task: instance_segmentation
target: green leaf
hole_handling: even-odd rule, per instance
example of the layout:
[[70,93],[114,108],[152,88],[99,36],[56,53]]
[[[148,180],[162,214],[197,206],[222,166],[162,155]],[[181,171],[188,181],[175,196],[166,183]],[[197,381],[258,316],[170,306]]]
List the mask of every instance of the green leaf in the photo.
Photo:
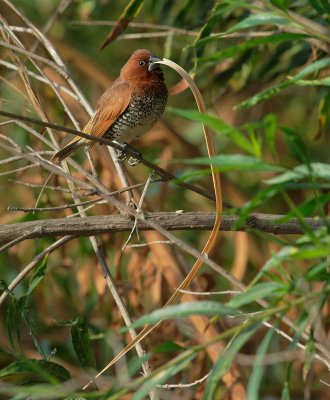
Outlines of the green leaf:
[[328,245],[321,246],[312,244],[308,244],[296,247],[296,250],[291,256],[292,259],[309,259],[321,257],[327,257],[330,253],[330,245],[328,242]]
[[[8,349],[2,346],[0,346],[0,352],[1,356],[0,356],[3,360],[3,355],[9,356],[10,358],[12,357],[16,357],[17,355],[18,354],[14,353]],[[8,358],[7,356],[6,359]]]
[[214,394],[215,390],[218,385],[221,378],[229,369],[233,359],[238,352],[241,348],[259,327],[261,323],[259,322],[252,325],[236,336],[233,340],[228,348],[219,357],[217,361],[214,365],[211,371],[211,375],[209,376],[202,400],[214,400]]
[[275,138],[278,118],[276,114],[269,113],[264,119],[265,124],[266,122],[266,128],[265,126],[267,141],[268,139],[268,144],[272,153],[273,157],[275,157]]
[[301,86],[330,86],[330,77],[326,77],[319,80],[299,80],[295,82],[296,85]]
[[86,323],[82,317],[77,317],[76,321],[73,324],[71,328],[72,343],[80,363],[84,368],[96,368],[96,363],[94,353],[90,338],[89,339],[88,327]]
[[256,282],[270,269],[281,261],[290,259],[291,255],[297,250],[292,246],[284,246],[279,252],[274,254],[265,264],[252,281],[250,285],[251,286],[255,286]]
[[257,350],[256,355],[256,363],[254,364],[252,372],[249,379],[247,390],[247,395],[246,400],[259,400],[259,391],[263,370],[264,369],[263,362],[264,358],[272,337],[274,333],[275,327],[274,323],[268,331]]
[[128,360],[127,365],[128,373],[131,377],[140,372],[143,363],[149,361],[149,360],[152,356],[152,353],[147,353],[149,354],[145,354],[141,357],[133,357],[133,358]]
[[290,380],[291,372],[292,362],[287,363],[286,378],[284,385],[281,395],[281,400],[291,400],[290,393]]
[[241,21],[226,31],[226,35],[232,33],[242,29],[246,29],[257,26],[266,24],[268,25],[285,26],[296,27],[300,26],[296,24],[287,19],[272,13],[266,12],[267,13],[253,14],[251,15],[242,21]]
[[[14,340],[13,332],[15,328],[14,320],[14,316],[9,306],[6,311],[6,321],[5,325],[7,329],[7,333],[10,345],[13,350],[16,351],[16,348]],[[19,330],[18,333],[19,335]]]
[[209,167],[208,169],[204,169],[199,171],[196,171],[182,175],[178,178],[172,181],[174,184],[188,181],[198,177],[207,175],[212,173],[212,171]]
[[194,110],[187,110],[168,107],[167,109],[177,115],[184,118],[197,122],[203,123],[218,132],[222,135],[226,136],[239,146],[251,154],[255,154],[255,151],[249,140],[237,129],[232,127],[225,122],[221,119],[217,117]]
[[272,185],[272,186],[265,189],[261,191],[251,200],[244,205],[239,211],[239,220],[235,223],[233,224],[232,229],[232,230],[236,230],[237,229],[244,224],[244,223],[253,209],[259,206],[283,191],[283,187],[279,186]]
[[287,127],[280,127],[284,135],[284,139],[287,146],[293,156],[298,162],[303,163],[309,163],[309,160],[307,152],[304,144],[302,140],[298,134],[292,129]]
[[310,267],[306,274],[305,273],[304,278],[308,281],[326,281],[329,275],[328,276],[327,270],[330,266],[330,261],[328,260],[327,260],[323,262],[314,266]]
[[304,164],[305,165],[300,165],[296,167],[292,170],[276,176],[276,177],[265,180],[263,182],[269,185],[274,185],[281,184],[292,181],[301,179],[312,176],[316,178],[320,178],[325,180],[330,181],[330,165],[323,163],[310,163],[308,169],[308,166]]
[[1,294],[5,292],[9,292],[10,294],[9,288],[8,290],[8,286],[5,280],[1,279],[0,280],[0,292]]
[[[295,167],[292,171],[288,171],[269,179],[262,181],[266,184],[271,185],[277,185],[305,178],[307,174],[301,173],[297,171],[295,171],[297,167]],[[306,172],[308,171],[305,165],[304,165],[301,172]]]
[[320,14],[326,13],[324,14],[330,14],[330,5],[328,1],[329,0],[308,0],[309,4]]
[[142,5],[143,7],[144,0],[131,0],[129,4],[126,7],[123,14],[122,15],[123,18],[127,20],[135,18],[141,9]]
[[[226,0],[226,2],[221,2],[216,5],[215,11],[213,11],[211,16],[212,22],[222,22],[222,20],[227,18],[226,14],[232,13],[233,11],[234,15],[238,7],[251,10],[258,11],[263,11],[264,9],[258,6],[253,3],[248,2],[244,0],[240,1],[235,0],[231,1],[230,0]],[[202,37],[197,41],[192,44],[185,47],[184,49],[188,49],[192,47],[206,46],[208,44],[220,39],[225,35],[227,35],[227,32],[222,32],[224,33],[215,34],[211,36]]]
[[46,357],[46,356],[37,338],[37,335],[35,327],[35,322],[34,320],[28,313],[27,307],[24,307],[23,311],[23,315],[25,322],[29,329],[29,332],[32,337],[34,341],[35,346],[40,355],[42,356],[45,361]]
[[219,155],[214,157],[208,158],[208,157],[180,160],[181,163],[196,164],[209,165],[211,164],[217,167],[218,170],[223,171],[233,170],[237,170],[241,169],[245,171],[283,171],[284,168],[276,165],[272,165],[264,161],[259,158],[251,156],[239,154],[233,154],[231,155]]
[[[313,198],[308,200],[299,206],[296,207],[296,208],[302,216],[307,217],[311,215],[320,205],[329,203],[330,201],[330,193],[322,196],[318,196],[317,198]],[[295,210],[290,210],[286,215],[286,216],[278,220],[280,222],[285,222],[291,219],[292,218],[297,216],[297,214]]]
[[[219,12],[223,13],[224,6],[221,4],[217,4],[211,12],[211,16],[200,30],[198,35],[193,44],[197,43],[201,40],[207,38],[209,38],[216,23],[218,22],[219,18]],[[198,46],[198,48],[196,48],[196,57],[200,57],[203,53],[204,48],[205,44],[204,46]]]
[[10,296],[10,301],[7,307],[6,312],[6,325],[8,336],[9,342],[13,350],[16,351],[16,348],[14,340],[14,333],[15,331],[17,336],[19,347],[19,351],[21,351],[21,345],[20,328],[22,316],[22,312],[24,308],[26,300],[26,296],[23,296],[18,299],[17,300],[14,296]]
[[233,56],[237,56],[239,53],[254,47],[272,43],[287,41],[300,40],[309,37],[309,35],[303,34],[284,33],[280,34],[263,37],[264,38],[251,39],[239,45],[233,46],[212,54],[206,57],[201,58],[197,59],[198,63],[212,62],[217,61]]
[[306,76],[310,74],[323,69],[330,65],[330,57],[326,58],[319,60],[315,61],[304,68],[298,73],[287,81],[283,83],[269,88],[255,95],[235,106],[235,109],[239,109],[245,107],[251,107],[256,105],[263,101],[271,98],[278,94],[280,91],[292,85],[297,81]]
[[101,50],[107,46],[111,42],[117,38],[127,27],[131,21],[135,18],[140,11],[143,5],[144,0],[131,0],[127,6],[125,7],[124,11],[121,15],[116,23],[111,30],[109,34],[105,40],[102,44],[100,48]]
[[284,0],[270,0],[272,4],[278,7],[284,11],[288,9],[287,8],[286,1]]
[[315,353],[315,347],[313,334],[313,330],[311,330],[310,333],[309,338],[306,344],[305,357],[303,369],[303,374],[304,380],[306,383],[307,376],[310,370]]
[[70,374],[65,368],[58,364],[50,361],[33,359],[27,359],[20,361],[16,361],[12,363],[0,370],[0,378],[13,375],[33,374],[37,374],[42,377],[46,379],[53,384],[59,381],[65,381],[70,379]]
[[39,283],[43,278],[47,267],[48,255],[47,253],[46,255],[40,264],[39,264],[34,273],[29,281],[29,286],[28,290],[26,294],[27,295],[31,294],[34,289]]
[[318,116],[318,129],[316,134],[314,138],[314,140],[320,139],[323,133],[325,133],[325,129],[328,121],[330,117],[329,118],[330,112],[330,89],[321,100],[320,102]]
[[227,304],[229,307],[238,308],[243,305],[248,304],[257,300],[263,298],[277,294],[287,289],[283,283],[275,282],[263,282],[265,283],[260,283],[253,286],[247,290],[237,295],[228,302]]
[[[212,316],[217,315],[222,316],[233,315],[237,315],[237,311],[219,302],[209,301],[198,301],[194,302],[187,302],[176,305],[170,305],[158,310],[154,311],[148,315],[141,318],[132,324],[133,327],[137,327],[141,326],[145,324],[154,324],[165,319],[172,318],[179,318],[186,317],[192,315],[201,315]],[[122,328],[121,332],[127,331],[127,328]]]
[[176,343],[171,341],[169,341],[160,344],[153,349],[153,353],[174,353],[185,349],[183,347]]

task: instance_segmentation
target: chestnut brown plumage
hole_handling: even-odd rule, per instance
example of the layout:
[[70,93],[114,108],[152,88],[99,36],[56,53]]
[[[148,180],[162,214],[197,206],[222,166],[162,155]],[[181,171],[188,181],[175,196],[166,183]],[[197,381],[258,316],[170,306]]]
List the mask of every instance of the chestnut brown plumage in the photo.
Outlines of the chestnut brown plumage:
[[[159,119],[165,108],[168,94],[164,80],[163,73],[159,65],[153,63],[160,59],[151,52],[147,50],[136,50],[121,69],[120,75],[99,99],[94,116],[93,116],[82,131],[86,133],[101,137],[105,137],[120,143],[127,143],[139,137],[153,126]],[[52,157],[53,161],[58,162],[64,159],[79,147],[87,145],[92,146],[95,142],[89,141],[83,138],[77,137],[72,141],[60,150]]]

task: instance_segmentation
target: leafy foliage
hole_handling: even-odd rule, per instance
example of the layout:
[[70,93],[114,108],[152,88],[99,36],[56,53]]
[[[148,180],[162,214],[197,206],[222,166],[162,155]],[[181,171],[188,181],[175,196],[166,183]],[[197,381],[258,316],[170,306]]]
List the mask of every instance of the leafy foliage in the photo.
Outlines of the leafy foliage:
[[[322,0],[291,2],[280,0],[259,2],[226,0],[218,3],[210,0],[179,1],[93,1],[72,2],[66,10],[57,14],[55,24],[47,34],[84,91],[95,101],[110,83],[132,51],[138,48],[149,48],[160,56],[171,58],[191,72],[202,91],[209,109],[207,114],[198,114],[190,92],[170,97],[164,124],[141,138],[137,146],[147,159],[159,159],[175,172],[180,182],[191,180],[211,191],[209,165],[201,132],[201,121],[215,131],[218,156],[210,160],[222,173],[224,198],[240,217],[233,230],[238,229],[253,212],[283,215],[275,223],[280,224],[297,218],[303,230],[303,236],[273,235],[251,229],[251,233],[221,232],[219,246],[208,256],[247,285],[239,294],[225,292],[232,288],[224,277],[205,268],[196,283],[197,291],[210,293],[210,297],[161,308],[178,284],[177,271],[192,263],[189,257],[185,260],[157,237],[146,234],[145,241],[155,243],[147,248],[120,250],[127,237],[121,232],[104,235],[102,245],[118,287],[137,326],[162,322],[143,344],[148,352],[141,361],[131,352],[118,368],[109,370],[106,383],[97,381],[90,392],[80,390],[130,339],[123,335],[121,315],[105,288],[104,279],[88,239],[72,240],[34,265],[30,278],[24,278],[12,293],[8,288],[18,272],[55,240],[22,241],[0,254],[0,287],[3,294],[10,292],[1,307],[0,392],[9,397],[118,399],[130,394],[132,399],[144,399],[157,385],[198,382],[184,393],[194,399],[222,398],[232,390],[220,379],[235,367],[248,400],[271,396],[283,399],[325,396],[328,389],[325,385],[328,361],[323,351],[328,319],[330,228],[328,219],[330,178],[329,155],[330,62],[329,3]],[[32,206],[39,197],[34,185],[42,185],[48,177],[37,165],[31,168],[20,158],[1,164],[0,184],[6,194],[0,201],[4,210],[10,205]],[[153,186],[148,189],[147,199],[153,210],[212,210],[209,201],[191,194],[174,185]],[[9,58],[9,49],[1,55],[4,72],[1,107],[22,114],[36,112],[36,105],[29,103],[22,80],[26,71],[12,72],[15,56]],[[66,86],[66,112],[42,78],[32,85],[45,116],[64,125],[72,116],[84,125],[86,117]],[[30,135],[32,126],[5,123],[1,128],[3,134],[23,146],[27,151],[49,149],[45,136]],[[55,12],[53,0],[14,2],[24,15],[41,29]],[[114,169],[102,150],[94,153],[97,171],[107,189],[118,190]],[[65,182],[55,181],[58,191],[46,189],[38,205],[45,207],[64,205],[72,201]],[[3,213],[1,224],[69,215],[67,207],[38,214]],[[105,28],[75,24],[114,17],[117,21],[105,51],[97,52],[106,34]],[[198,250],[205,241],[205,233],[186,231],[177,235]],[[129,170],[133,182],[146,181],[149,171],[145,168],[137,167]],[[305,222],[306,216],[322,219],[324,227],[314,232]],[[108,205],[99,204],[87,212],[96,215],[114,212]],[[56,87],[66,84],[43,65],[43,74],[54,81]],[[41,72],[20,55],[32,79]],[[140,376],[141,363],[148,360],[153,372],[147,376]],[[177,387],[165,392],[164,396],[180,396],[186,387]],[[14,31],[31,49],[34,45],[29,35]],[[177,82],[177,76],[164,69],[169,87]],[[8,176],[31,183],[28,187],[8,181]],[[17,23],[8,11],[5,16],[11,29]],[[78,188],[76,193],[91,200],[91,194]],[[40,44],[34,52],[45,57]],[[83,166],[82,152],[74,156]],[[145,22],[156,23],[151,33]],[[276,376],[270,387],[268,376]],[[1,149],[1,159],[9,156]]]

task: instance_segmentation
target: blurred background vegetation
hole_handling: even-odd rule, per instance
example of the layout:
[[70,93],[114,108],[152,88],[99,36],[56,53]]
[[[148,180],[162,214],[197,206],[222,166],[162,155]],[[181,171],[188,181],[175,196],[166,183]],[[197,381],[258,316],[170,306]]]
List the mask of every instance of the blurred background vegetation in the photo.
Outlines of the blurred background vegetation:
[[[327,359],[329,316],[329,222],[329,143],[330,69],[329,2],[320,0],[250,2],[197,0],[130,2],[142,4],[134,20],[122,34],[100,52],[99,48],[112,28],[106,23],[118,20],[129,2],[123,0],[71,1],[47,33],[78,85],[93,105],[119,73],[120,69],[134,50],[144,48],[176,62],[192,74],[204,97],[210,116],[198,116],[191,91],[187,90],[169,97],[168,108],[159,124],[133,144],[147,159],[212,192],[201,120],[214,128],[218,158],[215,162],[221,172],[224,200],[234,207],[224,211],[239,215],[241,224],[252,211],[300,218],[304,235],[271,235],[260,231],[220,233],[210,257],[247,285],[278,283],[275,291],[264,294],[273,308],[284,303],[289,307],[282,313],[295,322],[295,329],[289,329],[274,316],[271,320],[295,339],[292,343],[264,327],[258,327],[237,348],[230,369],[239,387],[220,380],[219,364],[204,350],[196,351],[196,359],[178,367],[164,383],[190,383],[212,371],[216,384],[210,379],[189,388],[161,389],[160,399],[242,399],[326,399],[330,382],[326,364],[312,357],[316,353]],[[24,280],[1,307],[0,374],[6,387],[2,398],[73,398],[82,385],[53,386],[69,378],[85,381],[92,375],[88,368],[101,370],[130,338],[117,332],[124,323],[106,286],[89,238],[81,237],[63,246],[43,261],[34,277]],[[129,233],[110,233],[100,237],[108,264],[133,320],[163,306],[175,288],[176,267],[185,274],[194,259],[166,246],[160,250],[153,246],[120,250]],[[33,207],[41,189],[14,184],[10,179],[43,184],[50,173],[38,167],[10,172],[27,164],[23,160],[1,166],[0,224],[73,215],[71,210],[28,213],[6,211],[9,206]],[[192,321],[183,318],[166,321],[142,342],[153,369],[164,366],[187,349],[203,342]],[[153,211],[214,211],[214,203],[175,185],[162,183],[150,186],[145,204],[146,209]],[[125,360],[109,371],[98,390],[79,395],[88,398],[145,398],[140,384],[129,391],[126,378],[138,379],[136,354],[132,351]],[[23,242],[0,254],[2,290],[7,286],[30,260],[56,240],[47,238]],[[35,117],[33,108],[22,94],[25,89],[18,75],[1,64],[1,109]],[[51,89],[43,83],[33,80],[33,86],[49,122],[70,126],[70,119]],[[14,0],[14,5],[41,30],[60,3],[52,0]],[[100,179],[111,191],[120,188],[113,165],[103,146],[96,146],[92,151]],[[193,289],[205,292],[228,290],[232,288],[227,280],[203,265]],[[1,126],[1,133],[10,137],[22,146],[48,150],[22,127],[13,124]],[[65,193],[46,190],[39,201],[39,208],[63,205],[72,201]],[[184,231],[175,234],[198,250],[203,248],[209,232]],[[262,351],[260,344],[268,332],[272,332],[264,352],[279,355],[262,363],[263,374],[251,357]],[[239,324],[231,318],[213,318],[208,323],[220,334]],[[143,165],[128,169],[131,184],[145,181],[150,171]],[[88,115],[71,99],[66,99],[81,127],[88,121]],[[54,370],[39,364],[31,369],[16,363],[41,358],[56,363]],[[304,223],[303,217],[322,218],[325,227],[313,233]],[[101,215],[116,212],[107,203],[88,209],[88,215]],[[234,307],[253,312],[262,310],[251,298]],[[168,88],[181,80],[174,71],[163,67]],[[214,295],[197,298],[227,303],[232,295]],[[84,152],[80,151],[72,157],[88,169]],[[21,24],[9,13],[3,15],[10,25]],[[1,60],[10,61],[6,47],[0,49]],[[56,178],[50,184],[66,187],[64,180]],[[305,351],[298,351],[297,344],[300,340],[307,345]],[[69,134],[58,133],[59,140],[67,142]],[[230,349],[230,335],[221,345]],[[1,160],[9,154],[0,149]],[[57,79],[46,67],[47,76]],[[232,361],[225,351],[222,359]],[[25,59],[26,67],[33,70],[30,62]],[[151,241],[151,234],[140,240]],[[129,392],[118,395],[123,387]]]

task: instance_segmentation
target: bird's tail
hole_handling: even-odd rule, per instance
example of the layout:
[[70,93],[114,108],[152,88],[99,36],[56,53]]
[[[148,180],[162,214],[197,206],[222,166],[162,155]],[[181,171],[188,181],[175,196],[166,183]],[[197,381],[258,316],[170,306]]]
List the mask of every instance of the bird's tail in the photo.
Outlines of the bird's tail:
[[87,140],[83,138],[79,137],[76,137],[75,139],[70,142],[65,146],[54,154],[54,156],[50,159],[56,163],[58,163],[66,158],[73,152],[77,149],[86,145],[87,144]]

